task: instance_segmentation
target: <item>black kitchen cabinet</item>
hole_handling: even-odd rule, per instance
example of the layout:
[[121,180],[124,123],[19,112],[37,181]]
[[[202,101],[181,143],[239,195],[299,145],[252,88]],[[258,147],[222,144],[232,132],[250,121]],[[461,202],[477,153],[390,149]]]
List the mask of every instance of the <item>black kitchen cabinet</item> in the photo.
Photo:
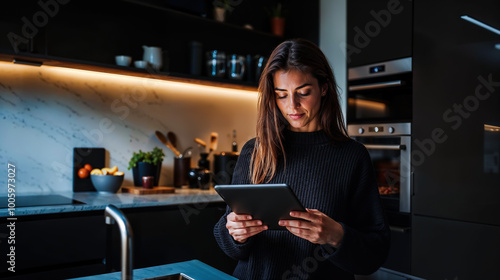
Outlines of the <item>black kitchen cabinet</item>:
[[500,273],[499,261],[500,235],[500,227],[484,224],[464,222],[430,217],[416,216],[413,220],[413,225],[414,229],[421,229],[418,233],[413,236],[413,245],[414,249],[413,260],[413,268],[416,275],[425,279],[430,280],[437,279],[441,280],[446,279],[452,280],[469,279],[499,279]]
[[500,109],[500,51],[494,47],[500,43],[500,36],[465,20],[462,16],[468,16],[500,29],[500,2],[495,0],[473,1],[414,1],[414,26],[413,69],[414,83],[413,104],[412,165],[414,169],[414,193],[412,201],[413,210],[412,274],[429,279],[497,279],[500,275],[497,265],[500,261],[498,235],[500,228],[500,204],[497,199],[500,195]]
[[[310,1],[306,6],[299,0],[288,1],[285,5],[288,15],[284,38],[270,34],[269,20],[263,8],[271,6],[273,2],[261,0],[255,1],[233,1],[233,10],[227,17],[227,22],[223,23],[211,19],[212,0],[195,0],[186,5],[179,1],[139,0],[115,0],[101,1],[95,0],[49,1],[21,0],[2,3],[0,13],[2,20],[0,24],[0,53],[17,54],[46,58],[53,60],[71,60],[75,64],[86,64],[108,65],[116,68],[114,60],[115,55],[129,55],[135,60],[142,60],[143,45],[162,47],[164,60],[159,74],[207,80],[207,76],[202,65],[202,75],[194,76],[190,74],[190,46],[192,41],[201,42],[203,52],[215,49],[231,54],[269,56],[272,50],[281,42],[287,38],[301,37],[319,43],[319,0]],[[236,83],[256,87],[256,81],[236,81],[223,78],[209,78],[219,82]],[[131,71],[142,71],[131,67],[118,67],[118,71],[127,68]],[[253,29],[243,28],[247,24],[251,25]],[[308,16],[298,18],[298,14]],[[203,54],[202,63],[206,60]]]
[[[105,257],[106,233],[103,215],[89,212],[76,213],[24,216],[19,216],[16,221],[3,220],[0,224],[1,247],[0,252],[4,261],[7,255],[14,263],[3,261],[0,265],[0,279],[65,279],[80,276],[105,273],[104,261]],[[6,269],[14,265],[15,273]],[[13,236],[13,242],[9,242],[6,236]],[[15,227],[6,227],[13,221]],[[10,250],[10,246],[14,246],[14,251]]]
[[[66,279],[120,271],[120,257],[121,251],[119,230],[117,224],[105,225],[104,210],[55,214],[18,216],[12,234],[7,226],[11,222],[5,219],[0,224],[0,255],[8,256],[11,245],[15,247],[15,274],[6,269],[11,265],[5,261],[0,264],[0,278],[12,280],[39,279]],[[196,203],[165,206],[130,208],[120,209],[130,222],[133,233],[133,243],[134,268],[142,268],[197,259],[229,274],[233,272],[236,262],[225,254],[218,246],[213,235],[213,227],[226,210],[226,203]],[[15,244],[8,244],[9,235],[15,235]]]
[[[236,261],[227,256],[219,247],[215,240],[213,233],[213,227],[225,212],[227,204],[223,203],[205,203],[183,204],[171,206],[122,209],[130,223],[134,234],[134,268],[141,268],[196,259],[231,275],[236,265]],[[116,271],[120,270],[120,237],[118,228],[112,226],[108,247],[107,270]]]
[[347,33],[346,56],[348,67],[352,67],[403,58],[412,56],[412,31],[413,1],[409,0],[351,0],[347,2]]

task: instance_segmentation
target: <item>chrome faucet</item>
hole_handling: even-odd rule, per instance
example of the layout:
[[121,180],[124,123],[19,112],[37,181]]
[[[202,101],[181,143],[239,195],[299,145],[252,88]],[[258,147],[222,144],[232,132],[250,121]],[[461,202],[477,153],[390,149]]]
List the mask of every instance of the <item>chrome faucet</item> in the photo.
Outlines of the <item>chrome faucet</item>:
[[133,234],[132,229],[128,221],[123,212],[119,210],[116,206],[112,205],[108,205],[105,209],[105,222],[109,225],[117,223],[120,231],[121,243],[121,280],[133,280]]

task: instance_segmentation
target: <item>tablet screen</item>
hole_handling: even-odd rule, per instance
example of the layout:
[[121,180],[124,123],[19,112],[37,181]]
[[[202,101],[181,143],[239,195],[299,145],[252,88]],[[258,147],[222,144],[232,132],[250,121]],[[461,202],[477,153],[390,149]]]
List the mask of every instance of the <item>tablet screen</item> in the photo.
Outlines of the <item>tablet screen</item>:
[[253,219],[262,220],[263,224],[268,226],[269,229],[287,229],[277,224],[280,219],[297,219],[290,216],[290,211],[306,211],[289,186],[285,184],[250,184],[246,185],[217,185],[214,187],[218,194],[221,196],[235,214],[247,214],[252,215]]

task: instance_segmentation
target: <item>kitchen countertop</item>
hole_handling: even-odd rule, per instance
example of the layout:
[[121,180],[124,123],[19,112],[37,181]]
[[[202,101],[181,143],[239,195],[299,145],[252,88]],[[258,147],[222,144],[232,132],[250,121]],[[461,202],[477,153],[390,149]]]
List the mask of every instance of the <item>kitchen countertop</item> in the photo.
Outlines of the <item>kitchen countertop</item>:
[[[75,193],[71,192],[65,193],[56,193],[58,194],[85,203],[85,204],[52,205],[44,206],[18,207],[14,208],[14,215],[10,215],[10,210],[6,208],[0,209],[0,217],[17,216],[46,214],[100,210],[104,210],[107,205],[112,204],[119,208],[126,208],[162,206],[185,204],[207,203],[214,202],[223,202],[222,198],[217,194],[213,188],[206,190],[183,188],[176,188],[175,193],[161,194],[156,194],[140,195],[128,193],[113,193],[81,192]],[[35,194],[39,196],[44,194]]]
[[[183,262],[169,264],[145,268],[139,269],[134,269],[133,273],[134,279],[141,279],[183,273],[197,280],[210,280],[214,279],[225,280],[237,280],[237,279],[210,266],[198,260],[192,260]],[[121,272],[115,272],[113,273],[103,274],[78,278],[74,278],[73,280],[121,280]]]

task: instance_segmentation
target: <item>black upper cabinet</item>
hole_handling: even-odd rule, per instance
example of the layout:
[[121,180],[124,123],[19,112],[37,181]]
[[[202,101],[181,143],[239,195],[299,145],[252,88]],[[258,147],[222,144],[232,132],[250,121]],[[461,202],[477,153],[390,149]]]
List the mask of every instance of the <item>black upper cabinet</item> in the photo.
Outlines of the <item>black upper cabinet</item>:
[[412,56],[412,33],[413,1],[409,0],[351,0],[347,2],[347,37],[346,56],[348,67],[352,67],[385,61]]
[[413,85],[412,164],[414,171],[414,194],[412,200],[413,213],[412,236],[412,274],[427,279],[498,279],[499,270],[497,265],[500,261],[498,237],[500,230],[500,145],[500,51],[494,46],[500,43],[499,35],[465,20],[461,17],[468,16],[500,30],[500,0],[457,1],[444,0],[440,1],[414,1]]
[[461,18],[465,15],[500,29],[500,2],[496,0],[460,1],[448,1],[430,2],[425,1],[415,2],[415,28],[413,66],[414,70],[413,117],[413,128],[412,162],[415,169],[413,208],[415,214],[497,225],[500,225],[500,204],[498,200],[500,193],[500,88],[500,51],[494,47],[500,43],[500,36]]
[[[114,65],[114,56],[119,55],[129,55],[134,60],[142,60],[143,45],[161,47],[164,51],[163,55],[164,59],[162,72],[173,74],[190,75],[190,42],[196,41],[201,43],[203,53],[209,50],[220,50],[228,54],[269,56],[272,50],[286,38],[302,37],[318,43],[319,31],[319,0],[311,1],[305,6],[300,0],[287,1],[284,6],[288,11],[284,38],[271,34],[268,16],[265,11],[265,7],[270,7],[275,1],[256,0],[252,1],[230,1],[233,6],[224,23],[218,22],[212,19],[213,0],[191,0],[187,2],[174,0],[114,0],[100,1],[96,0],[48,1],[22,0],[2,3],[0,11],[2,18],[0,25],[0,53],[16,53],[15,49],[7,34],[17,34],[20,42],[18,51],[24,54],[34,54],[53,58],[70,59],[91,63]],[[29,32],[32,36],[32,40],[23,40]],[[45,7],[39,3],[47,3],[53,3]],[[253,29],[244,28],[249,24]],[[307,15],[301,17],[295,15]]]

